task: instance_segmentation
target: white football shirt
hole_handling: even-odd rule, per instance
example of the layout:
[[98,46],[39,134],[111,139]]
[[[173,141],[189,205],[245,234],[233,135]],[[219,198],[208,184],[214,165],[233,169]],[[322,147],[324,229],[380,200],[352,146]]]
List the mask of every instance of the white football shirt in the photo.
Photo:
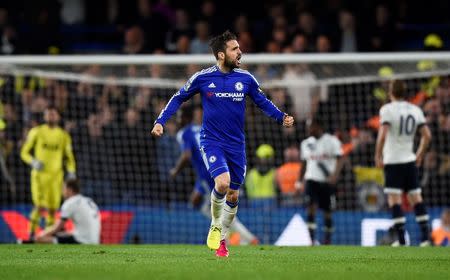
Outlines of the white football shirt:
[[341,142],[335,136],[325,133],[318,139],[312,136],[302,141],[301,146],[301,158],[307,162],[307,165],[304,180],[313,180],[319,182],[326,182],[328,177],[329,176],[334,173],[336,167],[337,157],[342,156]]
[[61,218],[67,219],[71,219],[74,224],[74,230],[73,235],[76,240],[81,243],[86,244],[100,244],[100,229],[101,231],[100,214],[97,205],[89,198],[78,194],[67,199],[63,204],[61,208]]
[[412,162],[416,160],[416,156],[413,150],[414,137],[419,126],[425,124],[425,118],[421,109],[417,106],[406,101],[394,101],[383,106],[380,110],[380,124],[389,124],[389,130],[387,134],[383,151],[383,164],[395,164]]

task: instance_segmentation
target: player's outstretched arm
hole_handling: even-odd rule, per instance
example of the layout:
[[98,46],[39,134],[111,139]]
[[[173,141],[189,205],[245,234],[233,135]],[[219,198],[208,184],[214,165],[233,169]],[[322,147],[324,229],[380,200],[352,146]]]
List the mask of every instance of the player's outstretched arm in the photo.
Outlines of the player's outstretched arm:
[[151,132],[152,135],[156,137],[159,137],[163,135],[163,130],[164,130],[162,125],[159,123],[155,123],[155,124]]

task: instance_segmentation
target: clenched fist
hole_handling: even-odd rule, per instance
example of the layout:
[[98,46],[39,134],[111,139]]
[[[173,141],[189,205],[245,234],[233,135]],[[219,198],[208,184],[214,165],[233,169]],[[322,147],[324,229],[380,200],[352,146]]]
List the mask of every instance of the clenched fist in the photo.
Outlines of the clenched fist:
[[289,127],[293,126],[294,122],[294,118],[292,117],[293,116],[285,115],[283,119],[283,126],[285,127]]
[[151,132],[152,135],[158,137],[162,136],[163,132],[163,130],[164,130],[162,125],[158,123],[156,123],[153,128]]

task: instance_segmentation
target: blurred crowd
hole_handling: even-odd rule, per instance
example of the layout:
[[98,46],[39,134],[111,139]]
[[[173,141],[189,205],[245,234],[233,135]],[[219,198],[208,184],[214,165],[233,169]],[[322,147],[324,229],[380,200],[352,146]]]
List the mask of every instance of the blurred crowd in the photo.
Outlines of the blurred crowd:
[[257,4],[233,0],[225,1],[203,0],[184,1],[176,0],[137,0],[133,1],[115,0],[90,1],[84,0],[57,0],[31,1],[20,0],[16,1],[1,1],[0,6],[0,54],[112,53],[135,54],[165,53],[172,54],[208,53],[208,38],[229,29],[237,34],[241,48],[244,53],[264,52],[271,53],[310,53],[418,50],[423,49],[423,38],[430,33],[436,33],[443,38],[440,42],[435,42],[430,48],[448,49],[448,36],[450,29],[449,18],[446,11],[450,10],[449,1],[435,0],[433,4],[421,1],[415,2],[401,0],[391,1],[311,0],[289,1],[284,2],[265,0]]
[[[161,203],[173,201],[186,201],[193,185],[193,174],[191,168],[175,179],[170,179],[169,170],[173,168],[180,153],[176,135],[179,128],[174,117],[166,124],[164,137],[157,140],[151,137],[148,130],[175,90],[156,86],[128,86],[118,85],[116,76],[108,76],[103,84],[58,80],[16,75],[1,75],[0,80],[0,158],[1,172],[0,181],[2,192],[9,202],[29,202],[29,167],[22,163],[19,156],[20,147],[28,130],[42,121],[42,113],[49,105],[53,105],[62,113],[63,121],[62,126],[72,134],[74,151],[78,167],[77,173],[85,185],[85,193],[93,197],[101,204],[130,203],[136,204]],[[369,177],[376,173],[373,160],[377,126],[376,116],[381,105],[388,101],[386,93],[387,82],[369,82],[350,85],[328,86],[325,97],[321,97],[320,88],[308,88],[308,111],[295,105],[299,92],[291,92],[289,87],[274,87],[264,90],[269,98],[282,110],[296,117],[296,126],[292,128],[283,128],[266,116],[249,100],[246,121],[248,166],[249,170],[244,192],[249,202],[254,202],[271,200],[274,205],[301,205],[302,201],[294,186],[301,165],[299,161],[299,143],[307,137],[306,122],[315,116],[320,116],[326,124],[326,130],[338,136],[343,144],[346,162],[337,190],[338,207],[342,209],[354,209],[362,206],[359,195],[364,188],[358,182],[360,174],[354,168],[363,167],[369,168],[361,176]],[[431,205],[448,205],[450,173],[450,84],[448,76],[407,80],[411,101],[422,107],[433,134],[433,140],[421,171],[421,183],[427,203]],[[129,78],[138,74],[156,78],[167,75],[167,66],[153,65],[143,68],[129,66],[124,70]],[[184,80],[200,69],[199,65],[189,65],[172,77]],[[80,72],[95,75],[102,71],[101,66],[87,66]],[[187,105],[198,105],[201,101],[197,94]],[[378,204],[381,197],[375,193],[369,193]],[[257,67],[253,72],[263,75],[267,73]],[[286,66],[279,72],[286,74],[291,66]],[[380,69],[382,75],[393,74],[385,69]],[[379,186],[383,183],[372,178]]]

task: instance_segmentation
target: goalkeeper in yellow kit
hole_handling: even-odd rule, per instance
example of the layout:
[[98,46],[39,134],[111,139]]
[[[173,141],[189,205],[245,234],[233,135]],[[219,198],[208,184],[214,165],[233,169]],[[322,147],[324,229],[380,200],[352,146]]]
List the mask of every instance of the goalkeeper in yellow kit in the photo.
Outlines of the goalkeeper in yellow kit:
[[34,206],[30,216],[31,225],[30,232],[30,239],[34,238],[34,232],[40,221],[40,218],[47,209],[46,227],[50,226],[54,223],[56,210],[60,207],[64,173],[63,165],[65,165],[68,179],[75,179],[76,164],[72,150],[71,137],[64,129],[59,126],[60,115],[56,108],[50,107],[45,110],[44,115],[45,124],[40,125],[33,128],[28,132],[27,138],[21,150],[21,157],[23,161],[31,166],[31,185],[32,201]]

